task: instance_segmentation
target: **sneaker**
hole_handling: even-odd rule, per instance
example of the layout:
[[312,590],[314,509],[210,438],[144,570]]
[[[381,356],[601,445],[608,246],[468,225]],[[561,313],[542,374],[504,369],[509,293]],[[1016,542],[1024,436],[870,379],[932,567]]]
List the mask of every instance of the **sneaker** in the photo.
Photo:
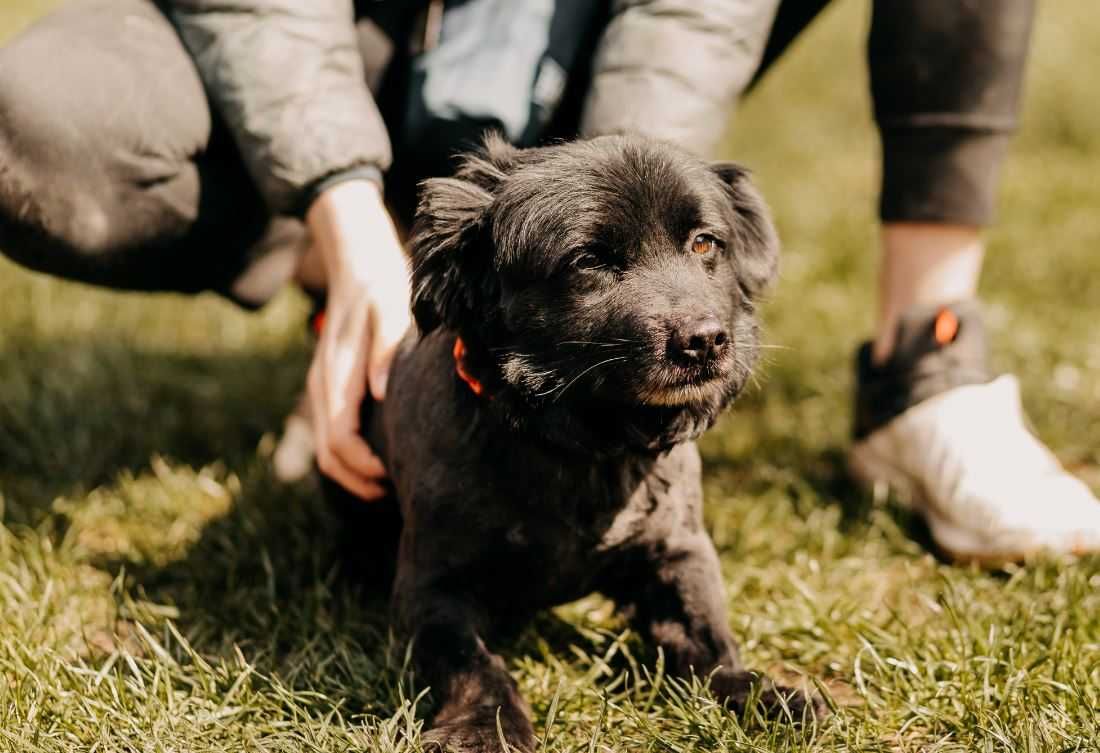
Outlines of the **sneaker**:
[[985,332],[978,303],[971,301],[933,308],[921,307],[910,310],[899,323],[896,350],[886,363],[876,366],[871,361],[870,343],[859,351],[855,441],[848,459],[853,477],[869,488],[892,488],[926,520],[934,541],[950,558],[993,566],[1024,559],[1039,552],[1063,554],[1100,551],[1100,502],[1083,482],[1066,472],[1051,452],[1027,429],[1017,380],[1011,374],[990,379]]

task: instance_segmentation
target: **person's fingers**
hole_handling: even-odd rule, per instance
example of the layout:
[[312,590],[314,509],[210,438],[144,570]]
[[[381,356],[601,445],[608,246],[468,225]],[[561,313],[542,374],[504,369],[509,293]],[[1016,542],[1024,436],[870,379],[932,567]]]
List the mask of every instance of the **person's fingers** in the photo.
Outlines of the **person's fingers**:
[[[317,451],[316,458],[318,467],[323,474],[360,498],[367,501],[377,499],[385,495],[385,488],[379,483],[380,479],[368,477],[349,466],[333,448],[334,443],[327,423],[317,424]],[[376,467],[382,466],[379,460]]]
[[364,501],[373,501],[386,496],[386,490],[384,486],[376,481],[363,478],[348,467],[337,455],[327,449],[318,452],[317,458],[318,466],[323,474],[334,481],[353,494]]
[[374,481],[384,479],[387,475],[386,470],[380,458],[374,454],[367,443],[356,433],[334,433],[330,437],[328,445],[330,450],[343,464],[365,480]]
[[306,394],[309,405],[309,411],[311,415],[311,426],[314,434],[315,448],[320,448],[327,415],[327,403],[323,388],[324,381],[320,359],[320,349],[318,345],[307,373],[306,386]]
[[371,337],[367,307],[363,305],[349,307],[330,307],[330,317],[319,341],[315,361],[320,364],[327,409],[326,416],[331,420],[348,411],[353,420],[349,430],[356,431],[359,406],[366,391],[367,369]]
[[376,341],[371,353],[371,362],[369,366],[369,387],[373,399],[379,402],[384,400],[388,383],[389,373],[396,350],[397,343],[387,345]]
[[411,316],[406,298],[400,298],[387,306],[389,310],[374,318],[375,329],[371,343],[368,368],[370,392],[375,400],[381,402],[385,397],[390,369],[400,342],[412,324]]
[[320,342],[307,378],[307,390],[314,419],[313,423],[316,446],[316,459],[321,472],[363,500],[373,500],[385,495],[385,489],[379,482],[387,474],[381,461],[358,435],[358,403],[340,399],[346,405],[355,406],[333,415],[335,411],[329,386],[333,380],[327,378],[326,354]]
[[370,338],[368,315],[364,307],[331,307],[331,323],[327,322],[318,344],[314,358],[323,406],[322,416],[331,437],[340,441],[346,435],[355,435],[359,427],[359,409],[366,392],[367,367]]

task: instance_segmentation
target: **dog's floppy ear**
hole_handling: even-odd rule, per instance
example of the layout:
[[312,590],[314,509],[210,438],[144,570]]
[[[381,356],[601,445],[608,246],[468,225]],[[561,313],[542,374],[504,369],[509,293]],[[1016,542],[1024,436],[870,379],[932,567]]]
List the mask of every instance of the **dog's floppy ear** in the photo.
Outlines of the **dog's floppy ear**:
[[760,295],[775,279],[778,272],[779,242],[777,233],[764,200],[751,181],[749,170],[735,163],[716,163],[711,167],[727,187],[737,219],[734,229],[734,252],[737,256],[742,285],[751,298]]
[[412,270],[412,308],[419,330],[426,333],[442,325],[455,329],[484,308],[496,285],[496,276],[491,273],[492,250],[488,232],[489,210],[500,187],[515,164],[518,151],[494,133],[486,137],[482,148],[464,158],[453,178],[431,178],[423,182],[411,242]]

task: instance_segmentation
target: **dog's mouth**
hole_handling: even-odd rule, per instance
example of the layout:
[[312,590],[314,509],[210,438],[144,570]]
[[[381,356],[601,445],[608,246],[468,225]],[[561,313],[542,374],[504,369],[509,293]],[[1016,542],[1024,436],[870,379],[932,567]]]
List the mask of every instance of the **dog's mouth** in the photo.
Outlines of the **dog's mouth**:
[[672,365],[665,365],[655,370],[636,393],[637,400],[644,405],[666,407],[680,407],[706,402],[729,390],[730,371],[727,363],[723,360],[697,368],[685,368]]
[[644,405],[664,407],[681,407],[703,402],[713,395],[714,390],[707,385],[684,385],[676,387],[648,390],[639,395],[640,401]]
[[710,399],[722,389],[722,382],[716,378],[703,381],[648,388],[641,391],[638,396],[639,402],[646,405],[665,407],[678,407],[701,403]]

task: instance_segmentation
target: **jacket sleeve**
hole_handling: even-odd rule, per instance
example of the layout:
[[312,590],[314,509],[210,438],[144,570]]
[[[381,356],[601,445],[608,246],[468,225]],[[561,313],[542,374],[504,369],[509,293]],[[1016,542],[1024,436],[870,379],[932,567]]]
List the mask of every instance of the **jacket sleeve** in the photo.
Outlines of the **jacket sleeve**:
[[600,41],[594,63],[593,77],[580,126],[585,136],[617,131],[633,131],[676,143],[702,155],[711,156],[723,134],[736,99],[747,86],[759,65],[779,0],[614,0],[610,21]]
[[391,159],[389,139],[378,109],[370,96],[357,43],[352,0],[169,0],[169,12],[194,60],[214,106],[228,124],[253,179],[274,213],[304,213],[318,188],[351,173],[380,180]]

